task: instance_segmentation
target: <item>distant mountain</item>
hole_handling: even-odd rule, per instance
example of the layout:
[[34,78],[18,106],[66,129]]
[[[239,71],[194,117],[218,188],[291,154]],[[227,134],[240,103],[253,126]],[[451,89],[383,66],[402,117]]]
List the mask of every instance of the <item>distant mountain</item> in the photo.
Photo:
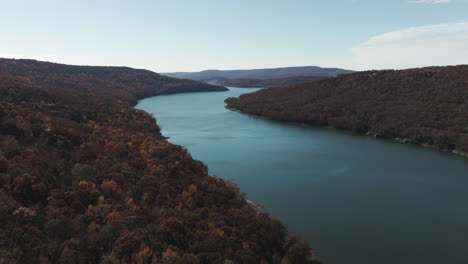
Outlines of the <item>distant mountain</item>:
[[335,78],[329,78],[313,82],[295,85],[284,88],[273,88],[242,95],[238,98],[228,98],[226,102],[229,108],[238,110],[247,114],[283,121],[304,123],[312,125],[329,126],[396,140],[418,145],[424,145],[459,154],[468,153],[468,65],[444,67],[432,67],[404,70],[369,71],[343,75]]
[[323,68],[315,66],[305,66],[301,67],[293,67],[279,68],[263,69],[241,70],[209,70],[198,72],[185,72],[163,73],[163,75],[174,77],[201,81],[204,80],[208,80],[217,78],[238,79],[262,79],[285,78],[299,76],[331,77],[341,74],[352,73],[353,71],[336,68]]
[[218,78],[207,80],[203,80],[208,84],[225,86],[242,87],[267,87],[282,86],[298,84],[308,82],[319,80],[328,77],[312,76],[296,76],[294,77],[281,78],[265,79],[236,79]]

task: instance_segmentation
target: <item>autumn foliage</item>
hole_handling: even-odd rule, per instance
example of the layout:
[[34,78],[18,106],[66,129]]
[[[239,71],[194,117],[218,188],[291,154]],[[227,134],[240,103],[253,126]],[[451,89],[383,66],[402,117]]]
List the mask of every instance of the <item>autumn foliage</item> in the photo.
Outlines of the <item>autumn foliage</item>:
[[288,237],[282,224],[251,206],[234,186],[221,179],[207,175],[206,165],[192,159],[185,148],[168,143],[160,133],[154,118],[145,112],[131,107],[136,99],[152,94],[216,89],[220,88],[194,82],[162,77],[154,73],[124,68],[78,67],[32,61],[0,60],[0,263],[185,263],[316,263],[307,244],[295,238]]
[[295,76],[293,77],[282,78],[264,79],[255,79],[249,78],[239,79],[235,79],[219,78],[204,80],[205,82],[215,84],[226,86],[241,87],[267,87],[282,86],[293,85],[308,82],[319,80],[326,77],[320,76]]
[[408,143],[420,145],[428,145],[442,150],[468,153],[468,66],[452,66],[450,67],[433,67],[405,70],[370,71],[343,75],[336,77],[298,85],[278,88],[273,88],[243,95],[238,98],[228,98],[226,102],[229,108],[237,109],[245,113],[282,121],[291,121],[313,125],[326,126],[374,135],[378,137],[393,139],[397,138]]
[[0,59],[0,72],[2,79],[9,78],[13,78],[21,81],[26,85],[36,88],[53,92],[55,94],[65,94],[71,96],[100,96],[107,100],[120,101],[128,101],[134,105],[139,99],[154,95],[178,93],[182,92],[217,91],[228,91],[225,87],[210,85],[194,81],[178,79],[161,75],[147,70],[142,70],[123,67],[74,66],[31,60],[22,60]]

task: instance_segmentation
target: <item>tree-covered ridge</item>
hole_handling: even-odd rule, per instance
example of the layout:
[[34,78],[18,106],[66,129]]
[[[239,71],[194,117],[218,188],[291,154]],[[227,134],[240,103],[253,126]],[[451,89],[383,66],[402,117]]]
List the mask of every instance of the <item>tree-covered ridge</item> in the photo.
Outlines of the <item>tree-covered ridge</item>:
[[329,77],[341,74],[350,73],[355,71],[336,68],[323,68],[315,66],[301,66],[297,67],[267,68],[260,69],[238,70],[208,70],[197,72],[184,72],[162,73],[165,75],[178,78],[183,78],[200,81],[219,78],[236,79],[261,79],[261,80],[277,78],[284,78],[302,76]]
[[405,70],[370,71],[343,75],[314,82],[292,86],[285,89],[274,88],[243,95],[238,98],[230,98],[226,100],[228,107],[250,114],[282,121],[290,121],[322,126],[326,126],[366,133],[385,138],[398,138],[408,143],[431,146],[443,150],[468,153],[468,66],[451,66],[449,67],[433,67]]
[[[132,97],[121,97],[114,86],[91,77],[67,79],[74,74],[68,72],[72,66],[64,66],[65,75],[55,72],[53,77],[42,76],[39,70],[28,75],[26,70],[18,69],[14,72],[26,72],[16,75],[11,71],[0,73],[0,263],[256,263],[316,263],[307,244],[296,238],[288,236],[283,225],[250,205],[233,185],[216,177],[208,176],[206,165],[192,159],[185,148],[168,143],[160,133],[154,118],[145,112],[131,107]],[[46,88],[46,83],[58,83]],[[73,88],[60,86],[69,83]]]
[[293,85],[319,80],[325,78],[320,76],[296,76],[292,77],[283,78],[263,79],[234,79],[218,78],[207,80],[202,80],[207,83],[226,86],[241,87],[265,87],[284,86]]
[[215,91],[228,91],[225,87],[216,86],[189,80],[183,80],[165,76],[146,70],[142,70],[125,67],[79,66],[67,65],[31,60],[0,59],[0,73],[5,77],[21,78],[36,88],[42,89],[56,93],[66,93],[70,95],[85,94],[94,96],[98,95],[114,100],[125,100],[135,104],[138,99],[156,95],[184,92]]

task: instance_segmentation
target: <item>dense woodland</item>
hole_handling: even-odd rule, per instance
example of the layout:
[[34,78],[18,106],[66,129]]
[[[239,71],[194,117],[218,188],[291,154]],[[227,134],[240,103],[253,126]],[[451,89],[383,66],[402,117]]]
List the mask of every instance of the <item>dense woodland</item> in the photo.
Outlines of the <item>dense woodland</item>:
[[294,77],[281,78],[263,79],[234,79],[220,78],[208,80],[203,81],[208,83],[225,86],[242,87],[265,87],[284,86],[293,85],[308,82],[319,80],[325,78],[318,76],[296,76]]
[[245,113],[281,121],[289,121],[321,126],[328,126],[336,128],[350,130],[361,133],[366,133],[379,137],[399,140],[408,143],[420,145],[428,145],[441,150],[468,153],[468,66],[452,66],[448,67],[433,67],[404,70],[369,71],[365,72],[341,75],[335,78],[329,78],[313,82],[286,87],[263,90],[243,95],[238,98],[228,98],[226,102],[229,108],[240,110]]
[[191,158],[186,149],[169,143],[162,136],[154,118],[145,112],[131,107],[137,98],[155,94],[204,90],[223,90],[219,87],[164,77],[152,72],[112,67],[80,67],[21,60],[0,60],[0,263],[101,263],[106,264],[129,263],[282,263],[318,263],[309,245],[296,237],[288,236],[284,226],[247,202],[234,185],[216,177],[209,176],[205,165]]
[[65,94],[71,96],[83,95],[92,96],[100,96],[107,100],[118,100],[136,105],[137,99],[163,94],[167,94],[184,92],[215,91],[227,91],[226,87],[208,85],[190,80],[186,80],[178,79],[157,74],[147,70],[141,70],[124,67],[107,67],[75,66],[29,60],[22,60],[0,59],[0,73],[4,77],[19,78],[25,83],[32,87],[53,92],[55,94]]

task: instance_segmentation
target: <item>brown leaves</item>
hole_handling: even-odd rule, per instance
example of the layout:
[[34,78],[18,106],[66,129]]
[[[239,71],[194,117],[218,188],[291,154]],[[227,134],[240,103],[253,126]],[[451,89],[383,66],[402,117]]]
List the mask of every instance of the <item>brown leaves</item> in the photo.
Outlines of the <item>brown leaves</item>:
[[468,152],[467,135],[463,132],[468,122],[468,110],[466,106],[468,101],[468,90],[466,84],[468,73],[468,66],[461,65],[448,67],[433,67],[396,71],[372,71],[341,75],[341,76],[293,86],[267,89],[243,95],[238,98],[230,98],[226,99],[227,107],[236,109],[248,114],[257,115],[281,121],[289,121],[312,125],[331,126],[336,128],[350,130],[360,133],[377,134],[381,137],[390,138],[401,138],[412,144],[429,145],[439,149],[451,151],[455,149],[463,152]]
[[187,244],[187,231],[184,224],[179,219],[172,217],[173,218],[164,219],[159,223],[160,227],[159,234],[163,240],[167,242],[168,244],[173,245],[179,248],[184,249]]
[[[5,68],[11,71],[12,76],[0,79],[0,261],[24,263],[161,263],[231,263],[259,263],[260,259],[269,264],[275,255],[282,255],[285,236],[281,225],[277,225],[267,217],[260,217],[255,210],[248,206],[236,187],[220,179],[208,176],[206,165],[192,159],[185,148],[168,143],[160,134],[154,118],[143,111],[131,108],[128,102],[135,103],[135,98],[160,93],[218,89],[202,84],[191,86],[193,82],[167,78],[150,72],[121,68],[77,67],[30,61],[15,61],[15,67],[10,68],[12,61],[0,60],[0,77]],[[243,240],[250,246],[242,250]]]

